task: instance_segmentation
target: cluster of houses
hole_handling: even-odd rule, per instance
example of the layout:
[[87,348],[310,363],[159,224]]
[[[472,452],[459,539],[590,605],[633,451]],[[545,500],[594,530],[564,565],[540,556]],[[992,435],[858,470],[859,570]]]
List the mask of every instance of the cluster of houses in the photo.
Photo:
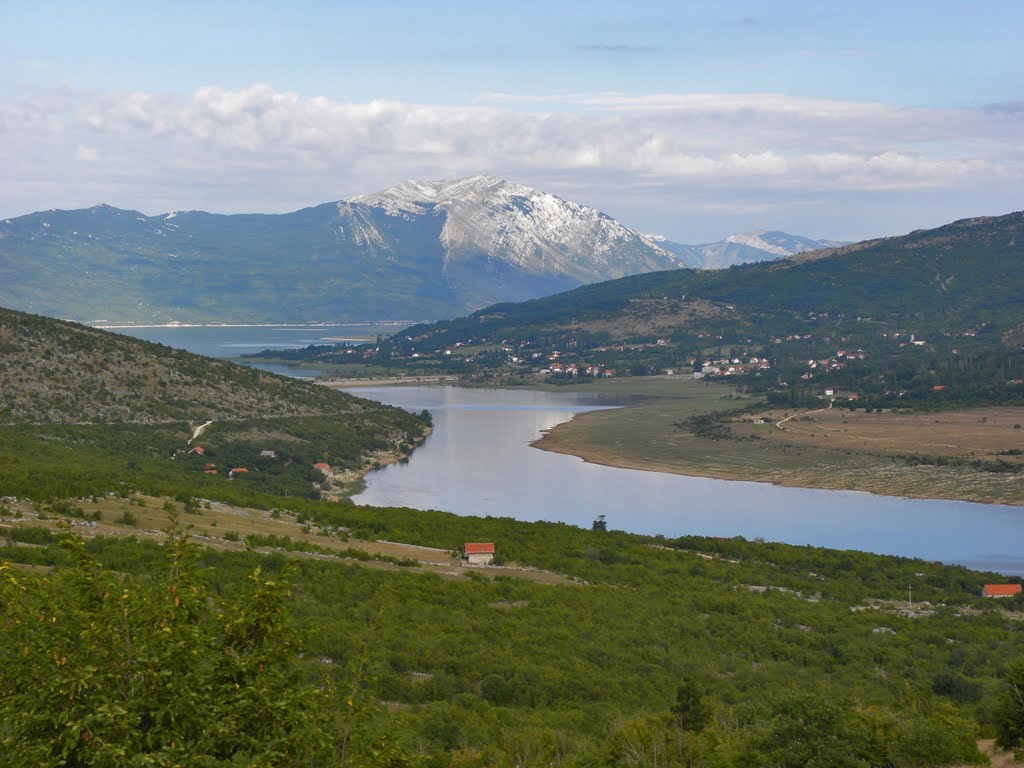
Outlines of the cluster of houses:
[[[694,377],[699,379],[708,376],[718,376],[722,377],[746,374],[750,372],[771,369],[771,364],[767,358],[752,356],[744,360],[738,357],[711,360],[705,363],[701,371],[694,373]],[[690,366],[695,365],[697,361],[695,357],[688,357],[687,362]]]
[[598,365],[578,364],[574,363],[566,364],[556,362],[550,364],[547,368],[541,369],[537,372],[543,375],[550,374],[564,374],[574,376],[579,376],[583,375],[598,378],[608,378],[616,376],[616,370],[611,368],[604,368]]
[[[251,472],[247,467],[234,467],[227,471],[226,476],[230,479],[234,479],[239,476]],[[216,463],[210,462],[206,462],[202,471],[204,474],[213,475],[219,475],[220,471],[217,467]],[[189,454],[200,456],[206,455],[206,449],[199,445],[194,445],[189,449]],[[277,458],[276,452],[272,450],[264,450],[259,453],[261,458]]]
[[816,360],[812,359],[807,361],[807,370],[801,376],[801,380],[809,380],[813,377],[815,373],[836,371],[845,368],[848,362],[856,360],[863,360],[867,358],[867,354],[861,349],[854,351],[848,351],[840,348],[833,357]]

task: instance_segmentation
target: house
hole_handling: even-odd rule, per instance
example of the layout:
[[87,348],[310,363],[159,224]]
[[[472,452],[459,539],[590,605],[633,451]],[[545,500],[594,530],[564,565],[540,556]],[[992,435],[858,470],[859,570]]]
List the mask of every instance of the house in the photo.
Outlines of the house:
[[192,447],[189,453],[194,453],[198,455],[202,455],[205,454],[205,449],[198,445]]
[[479,565],[487,565],[492,563],[495,549],[493,543],[466,543],[464,546],[464,552],[463,559],[470,564]]
[[319,471],[324,474],[330,474],[331,470],[330,466],[326,463],[315,463],[313,466],[314,469]]
[[275,450],[264,450],[260,452],[260,457],[265,458],[277,458]]
[[983,597],[1002,598],[1011,597],[1022,593],[1022,587],[1020,584],[985,584],[981,593]]
[[239,468],[234,468],[229,471],[228,476],[232,479],[238,475],[249,472],[248,468],[241,467],[237,467]]

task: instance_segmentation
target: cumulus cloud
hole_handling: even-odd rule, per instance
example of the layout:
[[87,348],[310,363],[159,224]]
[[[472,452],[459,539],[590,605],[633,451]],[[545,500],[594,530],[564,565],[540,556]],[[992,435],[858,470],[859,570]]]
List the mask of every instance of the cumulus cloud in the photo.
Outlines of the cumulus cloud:
[[996,182],[1019,184],[1024,178],[1024,156],[1014,109],[945,110],[904,108],[880,103],[799,98],[780,94],[588,94],[545,100],[498,94],[469,106],[436,106],[383,100],[355,103],[305,97],[260,84],[236,91],[207,85],[188,97],[149,93],[99,94],[60,90],[38,99],[0,105],[0,155],[7,179],[0,200],[5,215],[46,207],[93,204],[101,199],[150,211],[200,207],[216,210],[282,210],[374,190],[404,178],[442,178],[489,171],[526,181],[564,177],[602,189],[599,200],[614,200],[615,189],[719,189],[722,203],[729,190],[805,196],[892,190],[956,189]]

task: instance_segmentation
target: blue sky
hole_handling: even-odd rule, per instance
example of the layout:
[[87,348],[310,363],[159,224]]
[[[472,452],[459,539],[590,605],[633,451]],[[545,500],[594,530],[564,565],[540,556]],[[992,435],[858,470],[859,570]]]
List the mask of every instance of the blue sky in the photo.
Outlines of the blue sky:
[[1024,183],[1024,65],[1018,52],[1024,2],[717,2],[319,3],[33,3],[11,0],[0,11],[0,156],[9,180],[0,190],[0,215],[12,216],[43,208],[87,206],[101,201],[153,213],[185,207],[221,211],[281,211],[375,190],[406,178],[449,178],[476,173],[496,173],[602,209],[631,226],[690,242],[713,240],[733,232],[766,227],[845,239],[897,233],[962,217],[1020,209]]

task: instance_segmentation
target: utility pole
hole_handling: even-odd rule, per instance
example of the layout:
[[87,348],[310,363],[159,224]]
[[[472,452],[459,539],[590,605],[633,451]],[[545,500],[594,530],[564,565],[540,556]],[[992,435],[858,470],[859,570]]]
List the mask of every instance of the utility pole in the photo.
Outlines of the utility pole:
[[912,589],[911,585],[908,585],[908,598],[909,606],[912,610],[913,605],[912,600]]

